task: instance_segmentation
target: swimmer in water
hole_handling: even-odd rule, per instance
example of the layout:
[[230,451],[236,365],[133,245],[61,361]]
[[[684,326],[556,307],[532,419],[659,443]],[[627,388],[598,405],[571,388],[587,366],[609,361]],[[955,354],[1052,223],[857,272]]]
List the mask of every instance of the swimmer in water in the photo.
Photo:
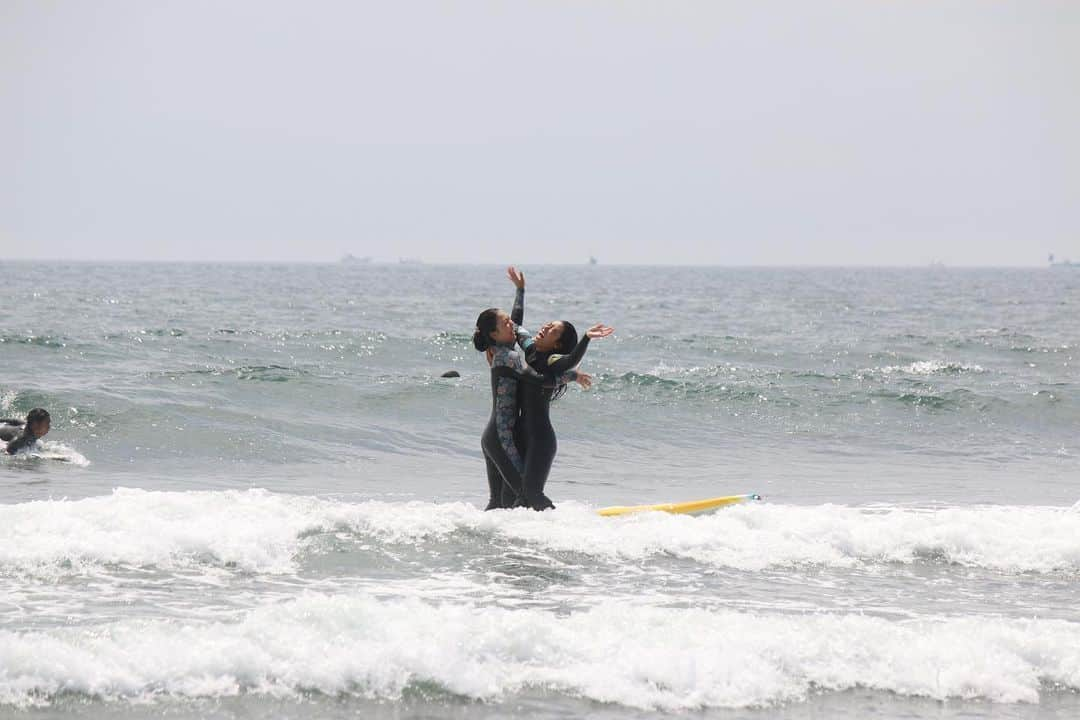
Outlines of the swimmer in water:
[[[5,425],[17,427],[22,426],[22,433],[7,443],[6,452],[13,455],[23,449],[33,447],[37,440],[45,436],[51,428],[51,417],[45,409],[35,408],[28,413],[25,424],[18,421],[4,420]],[[0,439],[10,439],[0,435]]]

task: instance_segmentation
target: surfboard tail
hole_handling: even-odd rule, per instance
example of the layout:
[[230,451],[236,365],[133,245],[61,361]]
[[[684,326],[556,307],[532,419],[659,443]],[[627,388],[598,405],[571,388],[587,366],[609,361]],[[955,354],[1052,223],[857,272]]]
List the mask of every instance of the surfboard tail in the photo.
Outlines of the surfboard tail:
[[597,510],[597,514],[606,517],[620,516],[644,512],[662,512],[691,515],[707,514],[728,506],[762,500],[761,495],[754,493],[740,495],[724,496],[686,502],[646,505],[605,507]]

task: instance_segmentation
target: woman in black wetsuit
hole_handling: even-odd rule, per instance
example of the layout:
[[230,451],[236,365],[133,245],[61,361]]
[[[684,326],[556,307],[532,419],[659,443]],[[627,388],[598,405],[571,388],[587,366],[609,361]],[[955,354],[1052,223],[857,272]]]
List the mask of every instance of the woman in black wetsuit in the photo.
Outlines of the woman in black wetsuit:
[[[515,438],[525,461],[523,478],[525,491],[530,497],[542,498],[548,507],[554,507],[544,490],[557,449],[557,438],[550,420],[550,402],[565,393],[566,384],[519,382],[518,395],[520,414],[516,427]],[[573,325],[567,321],[556,321],[545,324],[526,346],[526,359],[531,369],[549,379],[558,377],[579,364],[588,348],[590,339],[606,337],[615,331],[601,324],[593,326],[580,341]],[[586,389],[591,386],[591,376],[579,371],[577,381]]]
[[[549,354],[558,347],[562,329],[550,322],[535,338],[521,327],[524,317],[524,276],[511,266],[507,273],[517,289],[513,310],[509,315],[495,307],[485,311],[478,317],[473,341],[477,350],[486,352],[491,371],[493,403],[492,415],[481,441],[486,463],[489,488],[488,510],[523,505],[539,510],[555,507],[541,491],[554,454],[554,436],[548,421],[547,428],[551,437],[539,437],[538,448],[549,455],[549,460],[537,466],[544,469],[540,484],[526,482],[527,457],[524,452],[530,441],[528,434],[519,430],[520,395],[523,391],[541,393],[548,399],[555,393],[564,390],[567,383],[577,381],[586,388],[592,382],[589,376],[574,369],[587,349],[587,338],[565,358],[551,358],[542,374],[534,370],[525,362],[525,355],[538,341],[543,352]],[[590,330],[589,337],[605,337],[613,331],[599,324]]]
[[548,499],[531,495],[523,479],[525,468],[524,460],[516,445],[515,436],[519,408],[517,395],[519,386],[528,382],[552,384],[570,382],[577,379],[577,372],[570,370],[545,376],[530,369],[524,358],[524,350],[532,341],[529,333],[520,327],[524,310],[524,276],[511,267],[507,272],[517,289],[513,310],[509,315],[495,307],[485,310],[478,318],[473,338],[474,348],[485,353],[490,366],[493,404],[491,417],[480,441],[487,468],[489,491],[488,510],[524,504],[539,510],[552,506]]

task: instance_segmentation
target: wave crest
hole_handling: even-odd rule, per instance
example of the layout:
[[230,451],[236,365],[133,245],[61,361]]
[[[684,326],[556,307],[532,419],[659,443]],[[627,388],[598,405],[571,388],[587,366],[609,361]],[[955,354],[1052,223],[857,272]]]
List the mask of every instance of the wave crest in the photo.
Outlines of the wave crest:
[[640,560],[657,557],[679,557],[710,566],[748,570],[799,565],[839,567],[886,563],[950,563],[1005,572],[1080,572],[1080,514],[1064,508],[985,506],[927,509],[824,506],[747,505],[730,508],[714,515],[694,518],[653,512],[625,518],[600,518],[588,507],[570,501],[551,513],[516,511],[486,513],[465,503],[384,502],[370,501],[356,503],[254,490],[240,491],[157,492],[119,488],[110,495],[73,501],[40,501],[0,507],[0,570],[49,575],[86,565],[119,564],[170,568],[209,563],[259,573],[293,573],[320,532],[344,533],[350,543],[454,543],[456,534],[482,534],[504,544],[527,545],[548,552],[570,552],[604,561]]
[[638,708],[680,709],[761,706],[805,698],[810,692],[861,687],[934,699],[979,698],[997,702],[1036,702],[1043,685],[1080,689],[1080,670],[1074,649],[1080,645],[1080,624],[1064,621],[967,618],[896,621],[857,615],[781,615],[607,604],[560,617],[540,610],[428,604],[415,600],[380,601],[364,595],[312,596],[248,611],[237,622],[121,621],[93,627],[24,632],[0,631],[0,703],[25,706],[72,693],[108,700],[151,700],[162,697],[222,697],[249,693],[288,697],[310,692],[398,700],[409,687],[432,686],[469,699],[496,700],[525,689],[538,688]]

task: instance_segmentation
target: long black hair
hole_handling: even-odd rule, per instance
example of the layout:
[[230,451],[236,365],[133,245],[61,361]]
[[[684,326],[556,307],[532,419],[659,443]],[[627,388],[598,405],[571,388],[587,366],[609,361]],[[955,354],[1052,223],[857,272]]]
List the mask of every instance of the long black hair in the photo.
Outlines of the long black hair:
[[473,344],[477,351],[483,352],[490,348],[493,344],[490,334],[496,330],[498,321],[498,308],[488,308],[479,314],[473,336]]
[[570,321],[562,320],[563,330],[556,345],[555,352],[562,354],[567,354],[573,351],[578,342],[578,334],[574,325]]
[[[527,361],[534,369],[543,374],[548,366],[549,360],[552,355],[564,355],[572,352],[578,342],[578,335],[575,327],[570,321],[561,321],[563,329],[555,346],[551,352],[540,352],[533,349],[529,354]],[[558,385],[552,393],[551,400],[553,401],[561,397],[566,391],[568,385]]]

